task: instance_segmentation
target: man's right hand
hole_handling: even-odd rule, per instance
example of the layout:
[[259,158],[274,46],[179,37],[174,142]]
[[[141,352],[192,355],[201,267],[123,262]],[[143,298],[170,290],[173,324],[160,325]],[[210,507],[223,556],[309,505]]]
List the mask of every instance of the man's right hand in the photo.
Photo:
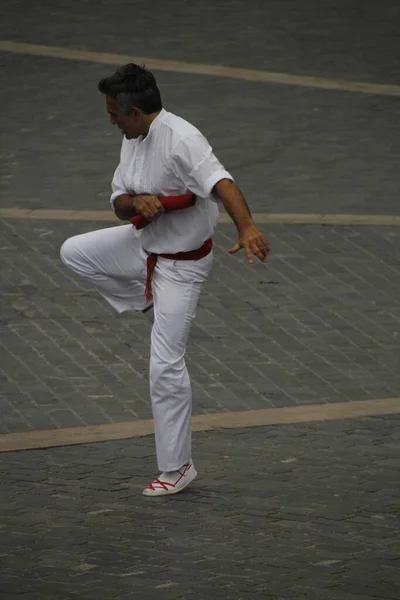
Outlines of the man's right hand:
[[133,207],[136,212],[136,214],[141,215],[147,219],[152,220],[160,214],[165,212],[162,203],[156,195],[137,195],[133,197],[132,203]]

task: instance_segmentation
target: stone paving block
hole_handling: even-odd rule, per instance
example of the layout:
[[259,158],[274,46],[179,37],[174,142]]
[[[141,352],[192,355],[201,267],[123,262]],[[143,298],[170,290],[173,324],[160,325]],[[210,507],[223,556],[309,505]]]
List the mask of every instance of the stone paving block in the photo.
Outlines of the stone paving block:
[[139,494],[152,469],[153,439],[139,439],[30,452],[4,454],[0,466],[0,476],[4,485],[0,510],[5,552],[1,548],[0,576],[5,596],[22,595],[30,600],[81,598],[89,600],[131,597],[196,600],[200,597],[233,599],[276,598],[319,600],[395,600],[400,582],[397,564],[400,557],[398,495],[397,449],[399,444],[399,416],[383,417],[195,434],[195,458],[201,477],[185,492],[172,498],[150,501]]

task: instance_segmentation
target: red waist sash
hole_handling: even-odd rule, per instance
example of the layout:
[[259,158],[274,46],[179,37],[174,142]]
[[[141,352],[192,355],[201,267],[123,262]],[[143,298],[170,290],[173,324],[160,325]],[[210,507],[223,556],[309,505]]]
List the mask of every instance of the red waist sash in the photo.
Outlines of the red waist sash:
[[207,256],[211,252],[213,244],[212,238],[208,238],[200,248],[186,252],[180,252],[173,254],[150,254],[147,259],[147,274],[145,294],[147,303],[151,301],[153,297],[152,292],[152,278],[154,270],[156,266],[158,257],[160,257],[172,260],[192,260],[197,261]]

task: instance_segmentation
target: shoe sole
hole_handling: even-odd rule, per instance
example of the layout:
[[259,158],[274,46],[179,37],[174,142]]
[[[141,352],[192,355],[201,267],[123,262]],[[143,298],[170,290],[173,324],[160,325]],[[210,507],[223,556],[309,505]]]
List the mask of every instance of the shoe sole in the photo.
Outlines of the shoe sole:
[[191,478],[181,487],[178,488],[180,489],[164,490],[155,492],[147,491],[147,489],[143,489],[142,495],[146,496],[147,497],[156,497],[176,494],[179,493],[185,489],[191,483],[192,483],[197,476],[198,475],[197,471],[194,470],[194,472]]

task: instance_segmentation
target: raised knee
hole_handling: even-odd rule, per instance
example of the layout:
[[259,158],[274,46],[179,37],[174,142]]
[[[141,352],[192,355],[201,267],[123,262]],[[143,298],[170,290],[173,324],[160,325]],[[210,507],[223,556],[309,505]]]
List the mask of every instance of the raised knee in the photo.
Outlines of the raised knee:
[[62,245],[60,249],[60,256],[62,261],[68,266],[75,264],[78,257],[78,253],[77,236],[72,237],[67,239]]

